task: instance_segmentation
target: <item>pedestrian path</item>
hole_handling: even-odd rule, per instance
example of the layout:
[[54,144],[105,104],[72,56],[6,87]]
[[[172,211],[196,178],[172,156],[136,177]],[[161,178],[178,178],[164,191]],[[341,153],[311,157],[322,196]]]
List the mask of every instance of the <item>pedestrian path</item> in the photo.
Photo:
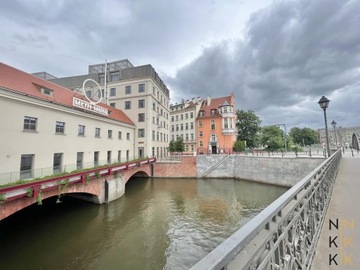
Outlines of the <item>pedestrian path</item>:
[[321,232],[314,259],[310,270],[343,269],[350,270],[355,269],[360,270],[360,153],[347,149],[343,155],[330,202]]

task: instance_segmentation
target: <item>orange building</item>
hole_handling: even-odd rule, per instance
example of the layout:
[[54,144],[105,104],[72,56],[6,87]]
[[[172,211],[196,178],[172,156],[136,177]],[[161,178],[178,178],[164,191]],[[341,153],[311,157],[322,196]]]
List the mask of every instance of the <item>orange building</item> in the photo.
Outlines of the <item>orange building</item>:
[[210,97],[203,101],[196,119],[196,132],[197,154],[218,154],[225,153],[230,154],[233,150],[233,146],[236,139],[237,132],[236,129],[236,112],[234,95],[233,93],[229,96],[211,99]]

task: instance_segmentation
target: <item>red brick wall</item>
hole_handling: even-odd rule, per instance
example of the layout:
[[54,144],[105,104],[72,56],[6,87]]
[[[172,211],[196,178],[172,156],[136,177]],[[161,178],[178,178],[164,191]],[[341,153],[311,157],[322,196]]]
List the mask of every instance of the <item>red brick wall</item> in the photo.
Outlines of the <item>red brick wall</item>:
[[197,171],[196,156],[183,156],[181,162],[156,162],[154,165],[154,177],[164,177],[185,178],[196,178],[197,176]]

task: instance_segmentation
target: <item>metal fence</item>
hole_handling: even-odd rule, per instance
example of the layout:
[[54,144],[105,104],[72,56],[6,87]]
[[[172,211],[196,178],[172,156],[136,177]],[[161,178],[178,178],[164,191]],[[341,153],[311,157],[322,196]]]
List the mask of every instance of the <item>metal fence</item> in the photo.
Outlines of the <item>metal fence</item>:
[[326,160],[289,190],[227,239],[193,267],[192,270],[215,269],[222,269],[226,270],[237,269],[249,270],[268,269],[310,269],[314,253],[331,195],[341,158],[341,148]]
[[[79,170],[94,168],[100,166],[108,165],[116,163],[120,163],[116,158],[111,160],[102,160],[95,162],[94,161],[88,162],[84,162],[80,164],[67,164],[62,166],[39,168],[28,170],[16,171],[4,173],[0,173],[0,185],[7,184],[15,182],[19,180],[30,180],[36,178],[42,178],[48,176],[50,176],[67,172],[68,173],[73,172]],[[130,157],[129,161],[136,159],[135,157]],[[127,161],[122,161],[125,162]]]

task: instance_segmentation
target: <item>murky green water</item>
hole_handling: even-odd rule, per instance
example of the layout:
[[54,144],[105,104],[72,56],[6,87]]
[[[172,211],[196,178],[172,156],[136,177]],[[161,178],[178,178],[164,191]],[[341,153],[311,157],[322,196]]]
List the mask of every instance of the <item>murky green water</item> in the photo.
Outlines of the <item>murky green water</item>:
[[62,204],[55,204],[56,198],[43,201],[43,206],[34,205],[0,222],[0,270],[14,269],[127,269],[131,270],[142,269],[188,269],[256,214],[285,192],[287,188],[266,185],[237,180],[221,179],[202,180],[190,179],[132,179],[126,186],[126,194],[118,200],[107,205],[96,205],[64,196]]

